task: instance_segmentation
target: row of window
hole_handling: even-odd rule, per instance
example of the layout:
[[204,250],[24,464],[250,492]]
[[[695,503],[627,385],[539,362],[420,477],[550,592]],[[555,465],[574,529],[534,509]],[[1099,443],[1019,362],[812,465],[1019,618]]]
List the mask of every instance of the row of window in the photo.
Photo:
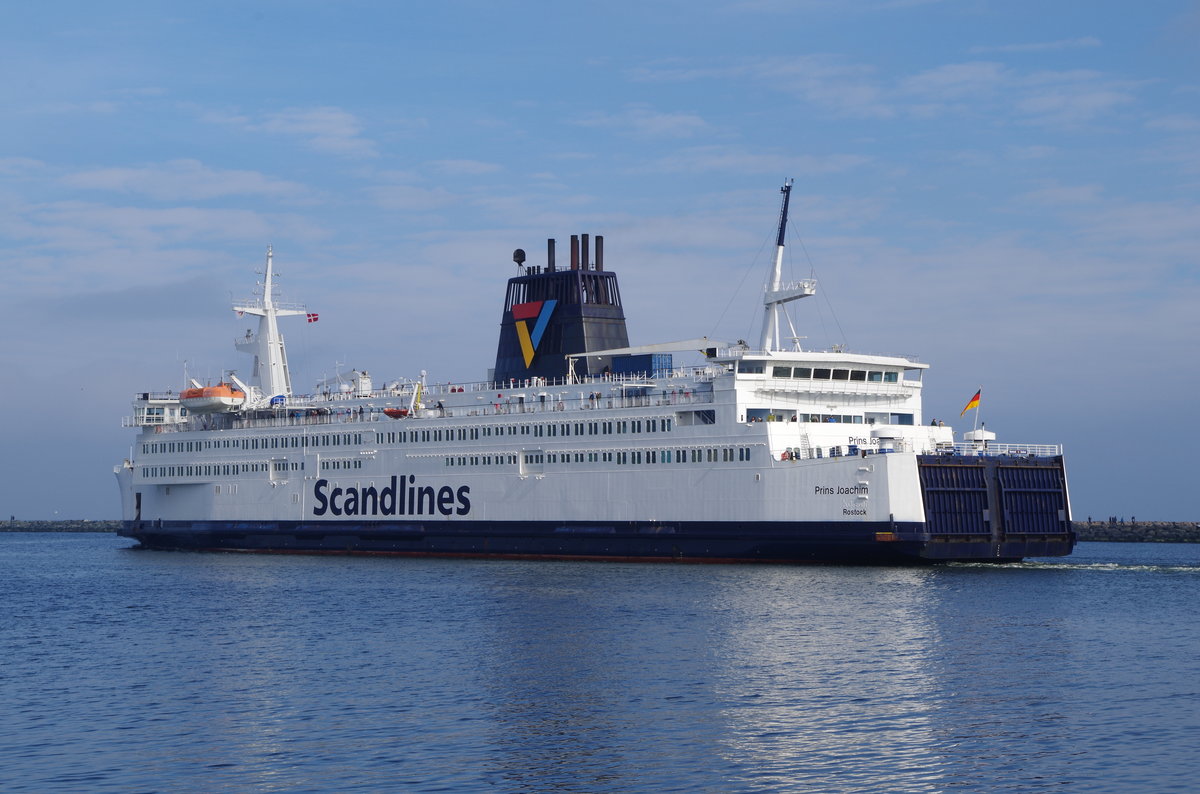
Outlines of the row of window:
[[381,444],[447,442],[475,440],[505,436],[558,437],[671,432],[674,423],[671,418],[653,418],[647,419],[544,423],[479,427],[473,428],[436,428],[376,432],[376,442]]
[[[683,449],[613,451],[533,452],[520,453],[522,462],[528,465],[538,464],[611,463],[622,465],[689,463],[748,462],[752,460],[752,447],[737,446]],[[277,474],[289,471],[304,471],[304,462],[272,461],[168,466],[146,466],[141,468],[142,478],[208,476],[230,476],[240,474],[273,471]],[[449,456],[444,459],[447,467],[516,465],[519,455],[512,453],[498,453],[485,455]],[[321,470],[350,470],[364,468],[362,459],[321,460]],[[840,454],[840,450],[830,450],[831,457]]]
[[844,456],[857,456],[861,453],[874,454],[885,451],[872,448],[862,449],[856,445],[847,446],[832,446],[827,448],[817,447],[811,448],[807,453],[800,447],[787,448],[784,453],[785,459],[800,460],[809,457],[820,459],[826,457],[832,458]]
[[[173,466],[144,466],[141,470],[143,478],[206,476],[231,476],[241,474],[272,471],[278,475],[287,471],[300,472],[305,470],[305,464],[301,461],[271,461],[269,462],[253,462],[181,465]],[[339,459],[321,460],[320,470],[343,470],[362,469],[364,460],[359,459]]]
[[338,470],[361,469],[363,466],[362,458],[357,459],[333,460],[322,460],[319,467],[323,470]]
[[794,413],[785,409],[749,409],[747,416],[747,422],[793,422],[816,423],[839,423],[864,424],[864,417],[860,415],[809,414],[801,413]]
[[363,441],[363,432],[327,433],[298,436],[261,436],[236,438],[219,438],[210,440],[147,442],[142,444],[142,454],[166,454],[180,452],[197,452],[215,449],[239,449],[246,450],[308,448],[353,445],[361,445]]
[[771,377],[780,378],[856,381],[871,382],[897,383],[899,373],[895,371],[870,371],[834,368],[819,368],[796,366],[771,366]]
[[445,466],[488,466],[515,465],[518,458],[517,454],[491,454],[487,455],[459,456],[453,456],[445,458]]
[[[751,447],[725,447],[719,448],[614,451],[530,452],[521,453],[521,461],[526,465],[541,465],[548,464],[569,465],[573,463],[615,463],[619,465],[681,463],[747,462],[751,460]],[[517,454],[500,454],[496,455],[478,455],[446,456],[445,465],[451,467],[503,465],[517,463]]]
[[[653,418],[647,419],[546,423],[498,426],[450,428],[437,428],[376,432],[374,442],[379,444],[453,442],[505,436],[559,437],[670,432],[674,426],[672,418]],[[163,454],[224,449],[258,450],[263,449],[300,449],[363,444],[363,435],[361,431],[344,433],[326,433],[296,436],[261,436],[237,438],[220,438],[208,440],[148,442],[142,444],[142,454]]]
[[[252,462],[205,464],[166,466],[142,466],[141,473],[143,478],[203,476],[229,476],[250,473],[271,471],[273,466],[275,473],[282,473],[288,471],[304,471],[304,462],[272,461],[270,462]],[[322,462],[323,469],[326,462]]]
[[779,378],[787,378],[895,383],[899,381],[899,371],[875,371],[844,368],[826,368],[792,365],[768,365],[764,362],[739,362],[738,372],[744,374],[765,374],[769,370],[772,377]]

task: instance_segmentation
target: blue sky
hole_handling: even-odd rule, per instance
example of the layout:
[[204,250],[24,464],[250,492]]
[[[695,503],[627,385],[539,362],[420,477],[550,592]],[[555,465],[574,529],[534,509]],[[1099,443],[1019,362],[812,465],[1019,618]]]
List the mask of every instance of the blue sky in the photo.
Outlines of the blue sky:
[[284,299],[306,302],[322,321],[284,327],[297,390],[351,366],[388,379],[428,371],[434,381],[480,380],[494,358],[501,300],[516,246],[540,262],[547,237],[603,233],[608,268],[619,272],[634,344],[694,337],[755,338],[781,181],[796,178],[787,262],[794,276],[817,275],[821,291],[792,310],[809,347],[913,354],[926,361],[925,416],[952,420],[982,384],[982,419],[1006,441],[1065,444],[1076,516],[1198,520],[1200,500],[1191,489],[1200,357],[1200,5],[1194,2],[861,1],[524,3],[240,2],[11,3],[0,15],[0,235],[4,450],[0,515],[110,519],[120,512],[112,468],[127,452],[133,435],[119,426],[134,392],[181,387],[184,369],[202,380],[246,364],[230,342],[245,327],[227,307],[250,294],[267,245],[274,245]]

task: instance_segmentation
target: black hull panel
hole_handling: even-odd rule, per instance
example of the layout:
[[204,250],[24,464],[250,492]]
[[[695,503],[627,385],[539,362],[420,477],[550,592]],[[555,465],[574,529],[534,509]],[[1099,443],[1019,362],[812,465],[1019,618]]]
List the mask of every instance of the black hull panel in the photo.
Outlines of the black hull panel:
[[990,547],[998,558],[1064,556],[1071,553],[1077,538],[1072,530],[1064,460],[1062,456],[1044,457],[1004,455],[957,456],[920,455],[918,462],[927,529],[934,540],[924,552],[925,557],[936,558],[941,554],[960,560],[963,543],[980,549]]
[[1074,537],[1043,537],[994,543],[986,537],[930,537],[921,524],[863,523],[748,523],[700,522],[620,525],[505,522],[322,522],[154,522],[127,522],[119,534],[136,539],[146,548],[173,550],[359,554],[378,555],[700,562],[821,563],[899,565],[959,561],[1015,561],[1027,556],[1057,556],[1070,553]]

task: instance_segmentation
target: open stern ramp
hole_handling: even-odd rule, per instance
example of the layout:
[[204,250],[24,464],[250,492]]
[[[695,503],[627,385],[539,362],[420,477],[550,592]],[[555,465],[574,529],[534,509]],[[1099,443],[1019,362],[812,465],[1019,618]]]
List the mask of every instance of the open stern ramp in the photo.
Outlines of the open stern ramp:
[[920,455],[917,460],[929,539],[926,555],[933,559],[975,559],[1018,560],[1025,557],[1069,555],[1077,539],[1072,531],[1064,460],[1061,454],[1047,457],[1004,455]]

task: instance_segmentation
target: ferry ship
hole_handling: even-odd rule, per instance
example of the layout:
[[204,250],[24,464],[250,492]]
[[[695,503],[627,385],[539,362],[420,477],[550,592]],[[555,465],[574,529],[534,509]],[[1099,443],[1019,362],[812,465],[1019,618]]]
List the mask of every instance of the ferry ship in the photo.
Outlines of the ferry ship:
[[999,443],[989,430],[971,430],[956,442],[952,428],[924,421],[921,401],[926,364],[912,357],[802,349],[786,305],[815,293],[816,280],[783,281],[782,269],[791,181],[783,186],[774,257],[764,290],[761,335],[755,344],[700,339],[630,346],[616,273],[605,268],[602,236],[572,235],[569,265],[560,267],[550,238],[544,264],[529,264],[521,248],[513,254],[519,273],[507,282],[494,369],[476,383],[433,384],[424,375],[377,383],[363,370],[309,396],[293,393],[280,318],[317,316],[303,306],[278,303],[271,249],[257,296],[232,308],[259,321],[234,346],[254,359],[248,378],[230,374],[216,387],[193,381],[182,392],[138,393],[123,424],[138,429],[130,457],[115,467],[124,512],[121,533],[152,549],[652,561],[912,564],[969,561],[1013,562],[1023,558],[1068,555],[1074,546],[1063,452],[1057,444]]

